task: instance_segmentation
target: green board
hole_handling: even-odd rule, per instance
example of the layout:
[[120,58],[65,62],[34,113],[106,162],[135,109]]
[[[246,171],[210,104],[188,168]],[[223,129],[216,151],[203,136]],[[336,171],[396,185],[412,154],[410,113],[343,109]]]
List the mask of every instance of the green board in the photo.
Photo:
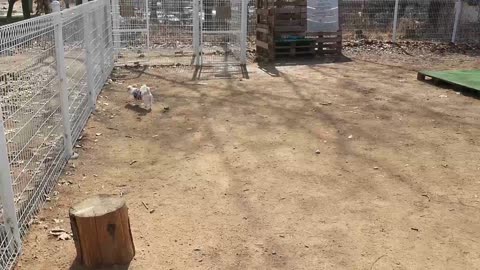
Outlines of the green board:
[[450,71],[420,71],[418,75],[422,75],[436,79],[447,83],[461,86],[475,90],[480,91],[480,70],[454,70]]

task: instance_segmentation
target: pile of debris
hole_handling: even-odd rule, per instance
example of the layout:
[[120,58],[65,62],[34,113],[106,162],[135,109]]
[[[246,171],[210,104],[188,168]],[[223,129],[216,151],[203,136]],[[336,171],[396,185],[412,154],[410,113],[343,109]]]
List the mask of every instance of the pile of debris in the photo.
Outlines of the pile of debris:
[[480,44],[474,45],[465,44],[443,43],[423,41],[400,41],[396,43],[389,41],[362,39],[359,40],[350,40],[344,41],[344,51],[350,53],[362,53],[367,52],[375,54],[397,54],[416,55],[420,54],[424,55],[431,54],[444,54],[448,53],[457,54],[480,54]]

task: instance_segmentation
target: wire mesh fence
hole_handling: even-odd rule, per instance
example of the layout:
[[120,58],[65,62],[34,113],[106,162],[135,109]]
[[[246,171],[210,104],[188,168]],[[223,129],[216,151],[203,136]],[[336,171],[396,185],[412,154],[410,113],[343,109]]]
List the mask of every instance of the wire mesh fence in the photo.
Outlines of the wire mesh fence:
[[[147,61],[151,64],[164,65],[190,65],[195,63],[195,32],[199,32],[199,42],[203,44],[202,48],[206,50],[205,54],[202,54],[204,63],[213,63],[240,62],[234,57],[236,52],[240,53],[242,10],[242,3],[252,2],[255,0],[112,0],[115,46],[120,52],[120,58],[126,58],[125,63],[140,61]],[[250,21],[254,22],[254,16],[249,14]],[[195,29],[195,22],[196,18],[198,23]],[[194,9],[196,4],[199,9]],[[255,31],[250,26],[250,31]],[[245,10],[245,14],[249,11]]]
[[[398,0],[396,32],[397,40],[412,40],[427,41],[450,42],[450,41],[480,44],[480,0]],[[341,28],[346,39],[366,38],[371,39],[392,40],[393,36],[396,0],[338,0]],[[250,0],[249,4],[248,35],[250,39],[254,39],[256,22],[255,15],[256,0]],[[456,31],[454,26],[456,19],[458,24]]]
[[[480,42],[478,33],[480,25],[480,18],[479,1],[435,0],[423,1],[425,0],[399,0],[396,8],[396,0],[345,0],[340,2],[340,9],[342,28],[344,35],[348,38],[364,38],[386,40],[392,40],[395,29],[397,40],[410,40],[429,41],[448,42],[452,41],[459,42]],[[396,27],[394,29],[395,19],[395,13],[397,13]],[[457,29],[454,28],[457,20]]]
[[0,227],[0,269],[10,269],[21,249],[19,236],[24,236],[41,205],[48,197],[72,151],[71,146],[80,135],[86,122],[94,107],[94,102],[112,69],[114,56],[110,10],[110,2],[106,0],[97,0],[90,3],[0,28],[0,86],[1,122],[2,134],[0,144],[7,146],[0,149],[0,182],[1,214]]

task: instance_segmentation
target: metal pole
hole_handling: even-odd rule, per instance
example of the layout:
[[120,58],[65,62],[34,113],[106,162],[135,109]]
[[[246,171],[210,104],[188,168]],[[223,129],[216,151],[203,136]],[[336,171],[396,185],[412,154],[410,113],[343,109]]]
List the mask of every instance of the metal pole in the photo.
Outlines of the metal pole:
[[[83,14],[84,34],[84,40],[86,52],[86,62],[87,84],[87,88],[89,92],[89,99],[92,110],[94,110],[96,105],[96,96],[94,82],[94,74],[93,76],[94,68],[92,50],[92,36],[90,14],[90,10],[94,10],[93,6],[94,2],[88,5],[82,5],[85,9]],[[83,4],[89,3],[85,0],[83,0]]]
[[240,40],[241,44],[241,54],[240,58],[241,62],[242,65],[246,65],[246,60],[247,58],[246,54],[247,42],[247,37],[248,17],[248,0],[242,0],[241,3],[241,36]]
[[455,19],[453,29],[451,42],[454,43],[456,42],[458,28],[459,22],[461,15],[463,7],[463,5],[462,0],[457,0],[455,4]]
[[95,28],[97,28],[97,35],[95,38],[98,42],[99,45],[97,47],[99,51],[99,66],[101,74],[102,82],[105,81],[108,75],[105,71],[105,58],[104,54],[105,52],[105,48],[103,22],[104,6],[101,0],[96,0],[98,1],[93,2],[99,6],[93,10],[96,18],[96,22],[94,25]]
[[13,185],[12,184],[12,179],[10,173],[10,168],[8,156],[7,143],[5,133],[2,108],[0,103],[0,199],[3,210],[4,227],[9,241],[7,242],[15,244],[9,246],[10,252],[19,252],[21,248],[21,242],[18,219],[17,219],[15,206]]
[[55,44],[56,62],[57,73],[59,78],[60,84],[59,83],[60,89],[60,103],[62,118],[63,130],[65,153],[67,160],[73,155],[73,149],[72,140],[70,119],[69,110],[68,91],[65,58],[63,35],[63,25],[62,16],[60,12],[60,2],[56,0],[52,2],[52,9],[55,14],[54,20],[55,24],[54,29]]
[[199,0],[194,0],[193,3],[193,44],[195,59],[195,65],[198,66],[200,62],[199,63],[200,51],[199,49],[200,45],[200,17],[199,4]]
[[398,14],[399,4],[399,0],[396,0],[395,3],[394,17],[393,28],[393,33],[392,42],[395,43],[397,42],[397,30]]
[[201,66],[203,65],[203,29],[205,18],[205,13],[204,9],[203,0],[199,0],[199,61],[198,65]]
[[107,42],[108,48],[108,72],[106,73],[110,74],[112,70],[113,64],[115,59],[113,58],[115,57],[114,52],[113,36],[112,25],[112,18],[111,13],[112,15],[111,1],[106,1],[107,13],[106,23],[108,38],[107,37],[108,43]]
[[[146,38],[147,39],[146,41],[147,49],[149,49],[150,39],[150,23],[149,6],[149,0],[145,0],[146,16],[146,29],[147,33]],[[155,4],[157,3],[156,1]]]
[[119,50],[121,45],[120,34],[119,30],[120,28],[120,24],[119,19],[120,15],[119,4],[118,0],[112,0],[112,11],[113,29],[112,29],[114,41],[114,49],[115,51]]

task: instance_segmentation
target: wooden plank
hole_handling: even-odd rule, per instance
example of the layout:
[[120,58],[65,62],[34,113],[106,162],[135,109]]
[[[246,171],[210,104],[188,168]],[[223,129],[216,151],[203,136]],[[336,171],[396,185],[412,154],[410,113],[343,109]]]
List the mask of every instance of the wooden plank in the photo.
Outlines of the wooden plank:
[[305,7],[293,7],[291,8],[275,8],[274,11],[275,14],[292,14],[305,13],[307,12],[307,8]]
[[264,24],[257,24],[256,28],[259,29],[266,29],[268,31],[269,28],[268,25]]
[[267,50],[269,50],[269,44],[266,42],[261,41],[257,40],[256,42],[256,46],[263,48]]
[[317,47],[320,48],[326,48],[328,49],[335,48],[333,49],[340,48],[343,46],[341,44],[318,44]]
[[[313,38],[318,42],[340,42],[342,41],[342,37],[340,36],[338,37],[323,37]],[[307,37],[309,37],[308,35]]]
[[326,35],[337,36],[341,36],[342,34],[341,30],[336,32],[308,32],[307,35],[310,36],[322,36]]
[[257,33],[269,34],[271,32],[267,29],[269,28],[261,28],[257,27],[256,29]]
[[276,56],[284,56],[286,55],[294,57],[294,56],[305,55],[312,55],[316,53],[312,51],[304,51],[302,52],[293,52],[295,53],[287,52],[278,52],[277,51]]
[[423,74],[419,72],[417,75],[417,80],[425,81],[426,80],[426,76]]
[[275,23],[278,26],[306,26],[307,22],[306,20],[276,20]]
[[306,27],[304,26],[275,26],[275,31],[282,32],[300,32],[306,30]]
[[276,0],[274,4],[276,7],[293,6],[305,6],[307,5],[307,1],[306,0],[302,0],[288,1]]

